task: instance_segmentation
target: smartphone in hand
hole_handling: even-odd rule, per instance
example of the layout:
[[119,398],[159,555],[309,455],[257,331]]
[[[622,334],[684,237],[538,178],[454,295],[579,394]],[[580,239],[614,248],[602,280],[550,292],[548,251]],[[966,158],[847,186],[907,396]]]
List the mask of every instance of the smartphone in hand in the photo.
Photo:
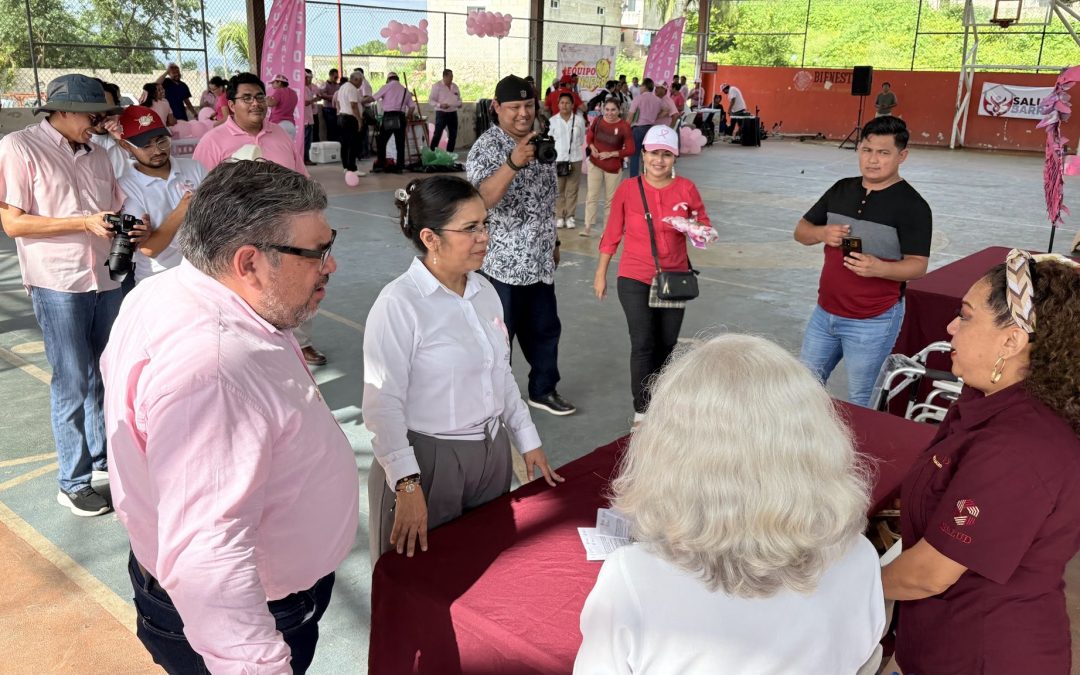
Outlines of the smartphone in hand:
[[862,241],[860,237],[847,236],[842,238],[841,247],[844,257],[848,257],[853,253],[862,253]]

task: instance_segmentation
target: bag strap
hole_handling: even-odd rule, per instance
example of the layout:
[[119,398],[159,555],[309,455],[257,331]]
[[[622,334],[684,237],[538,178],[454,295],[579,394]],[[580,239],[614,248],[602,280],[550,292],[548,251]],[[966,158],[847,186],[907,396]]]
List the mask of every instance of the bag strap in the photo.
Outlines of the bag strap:
[[658,275],[662,272],[658,255],[658,250],[655,238],[654,224],[647,200],[642,177],[638,176],[637,181],[642,202],[648,227],[652,254]]
[[[652,216],[647,201],[642,178],[638,175],[637,180],[647,223],[649,231],[651,249],[658,276],[662,273],[658,253],[658,249],[656,243],[654,226]],[[688,270],[695,275],[700,274],[693,267],[687,254]]]

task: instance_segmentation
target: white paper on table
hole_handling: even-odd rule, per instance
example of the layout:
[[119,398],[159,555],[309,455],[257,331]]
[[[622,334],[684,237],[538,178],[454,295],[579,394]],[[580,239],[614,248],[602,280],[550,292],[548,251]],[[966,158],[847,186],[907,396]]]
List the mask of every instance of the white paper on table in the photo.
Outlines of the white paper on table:
[[630,543],[630,539],[603,534],[596,528],[589,528],[579,527],[578,532],[586,552],[587,561],[603,561],[610,554],[619,548]]
[[603,508],[597,509],[597,530],[601,534],[617,537],[629,540],[631,535],[630,528],[630,522],[625,516],[615,509]]

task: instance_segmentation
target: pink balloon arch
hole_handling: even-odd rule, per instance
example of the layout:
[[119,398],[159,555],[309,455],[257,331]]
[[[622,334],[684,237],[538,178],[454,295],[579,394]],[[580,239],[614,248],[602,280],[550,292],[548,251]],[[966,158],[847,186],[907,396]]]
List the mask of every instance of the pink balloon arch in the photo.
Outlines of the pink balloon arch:
[[380,35],[385,39],[385,43],[388,49],[396,49],[402,54],[407,54],[419,52],[423,46],[428,44],[429,38],[427,30],[429,22],[425,19],[420,21],[418,25],[403,24],[397,21],[392,21],[380,31]]
[[474,11],[469,13],[466,22],[466,34],[482,37],[494,37],[499,40],[498,57],[498,73],[501,78],[501,40],[509,35],[513,19],[512,15],[498,12],[482,11]]

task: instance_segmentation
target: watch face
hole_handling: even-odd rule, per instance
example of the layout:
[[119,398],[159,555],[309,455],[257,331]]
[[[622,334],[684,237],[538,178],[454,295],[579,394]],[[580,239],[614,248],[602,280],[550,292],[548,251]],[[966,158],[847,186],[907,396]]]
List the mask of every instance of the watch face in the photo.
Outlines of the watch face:
[[406,493],[411,493],[415,492],[416,488],[416,484],[414,483],[410,483],[406,485],[404,489]]

